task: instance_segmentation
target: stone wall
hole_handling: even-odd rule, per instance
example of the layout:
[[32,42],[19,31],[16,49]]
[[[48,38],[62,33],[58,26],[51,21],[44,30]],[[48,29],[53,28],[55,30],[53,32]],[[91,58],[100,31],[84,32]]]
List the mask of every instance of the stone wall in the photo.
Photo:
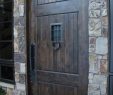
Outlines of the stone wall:
[[14,54],[15,70],[15,82],[16,82],[14,91],[14,95],[26,95],[26,37],[25,33],[26,35],[25,26],[26,28],[25,21],[24,11],[25,1],[23,0],[14,0]]
[[108,74],[107,76],[108,69],[107,71],[108,65],[108,22],[107,5],[107,0],[89,0],[89,85],[88,94],[91,95],[106,95],[107,84],[107,80]]

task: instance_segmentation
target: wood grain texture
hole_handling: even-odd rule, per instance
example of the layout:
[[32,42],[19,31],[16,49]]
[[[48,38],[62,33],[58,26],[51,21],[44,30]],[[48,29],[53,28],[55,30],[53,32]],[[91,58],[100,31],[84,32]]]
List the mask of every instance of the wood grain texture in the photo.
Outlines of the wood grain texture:
[[[32,30],[31,37],[31,41],[35,40],[34,41],[35,44],[36,42],[36,47],[35,66],[35,81],[33,85],[32,83],[32,88],[36,90],[33,91],[34,95],[87,95],[88,77],[88,30],[87,32],[88,26],[88,1],[84,0],[38,0],[33,0],[32,9],[34,11],[31,11],[32,16],[31,17],[33,21],[31,21],[32,28],[30,29]],[[57,24],[60,23],[62,27],[62,41],[60,42],[60,46],[58,50],[54,50],[53,43],[51,39],[52,36],[51,27],[52,24]]]
[[77,88],[72,87],[68,86],[60,85],[56,84],[52,84],[39,82],[38,84],[39,86],[38,91],[38,95],[78,95],[77,92]]
[[[39,63],[37,64],[37,68],[40,70],[44,70],[60,72],[71,73],[78,73],[78,57],[77,59],[78,53],[78,43],[77,39],[78,35],[77,27],[78,21],[77,19],[78,13],[68,13],[64,14],[52,15],[39,17],[37,18],[40,23],[37,25],[40,32],[40,34],[38,36],[39,43],[38,44],[38,59]],[[60,49],[57,51],[54,50],[52,45],[51,36],[50,25],[53,23],[62,23],[63,30],[63,41],[62,41]],[[43,28],[41,27],[39,26],[43,26]],[[71,19],[73,20],[70,20]]]
[[37,1],[39,5],[43,4],[54,3],[64,1],[68,1],[66,0],[37,0]]

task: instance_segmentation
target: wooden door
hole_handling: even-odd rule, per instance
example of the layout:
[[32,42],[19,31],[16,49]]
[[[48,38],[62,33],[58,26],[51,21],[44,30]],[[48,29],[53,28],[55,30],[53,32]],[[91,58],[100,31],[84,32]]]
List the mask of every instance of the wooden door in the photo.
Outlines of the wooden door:
[[30,33],[29,31],[31,47],[31,52],[35,51],[35,58],[32,56],[34,53],[31,53],[31,62],[32,68],[31,73],[32,95],[87,95],[88,75],[88,15],[88,0],[31,0],[30,24]]

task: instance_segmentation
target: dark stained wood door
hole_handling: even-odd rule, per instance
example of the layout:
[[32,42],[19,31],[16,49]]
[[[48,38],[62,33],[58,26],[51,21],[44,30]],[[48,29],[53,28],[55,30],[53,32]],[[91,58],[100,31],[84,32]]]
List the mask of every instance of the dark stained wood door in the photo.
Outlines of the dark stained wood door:
[[33,43],[35,47],[35,58],[31,58],[31,60],[36,60],[35,61],[31,61],[32,69],[31,81],[32,85],[32,89],[33,95],[87,95],[88,75],[88,15],[88,0],[31,0],[31,5],[30,20],[30,42],[32,44],[31,49],[32,53],[33,51]]

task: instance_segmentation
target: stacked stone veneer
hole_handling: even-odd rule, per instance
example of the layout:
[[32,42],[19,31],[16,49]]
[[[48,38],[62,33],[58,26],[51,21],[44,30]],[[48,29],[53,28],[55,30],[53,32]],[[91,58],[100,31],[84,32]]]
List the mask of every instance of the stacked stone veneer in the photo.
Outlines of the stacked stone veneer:
[[[107,81],[108,73],[107,75],[108,69],[107,71],[108,65],[108,57],[107,59],[108,53],[108,23],[107,4],[107,0],[89,0],[89,80],[88,91],[88,95],[108,95],[106,94],[107,88]],[[14,51],[15,73],[15,85],[12,85],[0,82],[0,86],[2,86],[2,88],[6,90],[7,94],[8,95],[26,95],[26,39],[26,33],[25,26],[26,28],[25,22],[24,9],[25,1],[23,0],[14,0]]]
[[107,81],[108,73],[107,75],[108,69],[107,71],[108,65],[108,57],[107,59],[108,55],[108,21],[107,6],[107,2],[109,1],[105,0],[89,0],[89,84],[88,95],[108,95],[106,94],[107,92]]
[[15,69],[15,82],[14,95],[26,95],[26,55],[27,57],[26,52],[26,37],[25,33],[26,35],[25,26],[26,28],[25,21],[25,15],[24,10],[25,10],[24,8],[25,4],[24,2],[26,1],[22,0],[14,0],[14,53]]

